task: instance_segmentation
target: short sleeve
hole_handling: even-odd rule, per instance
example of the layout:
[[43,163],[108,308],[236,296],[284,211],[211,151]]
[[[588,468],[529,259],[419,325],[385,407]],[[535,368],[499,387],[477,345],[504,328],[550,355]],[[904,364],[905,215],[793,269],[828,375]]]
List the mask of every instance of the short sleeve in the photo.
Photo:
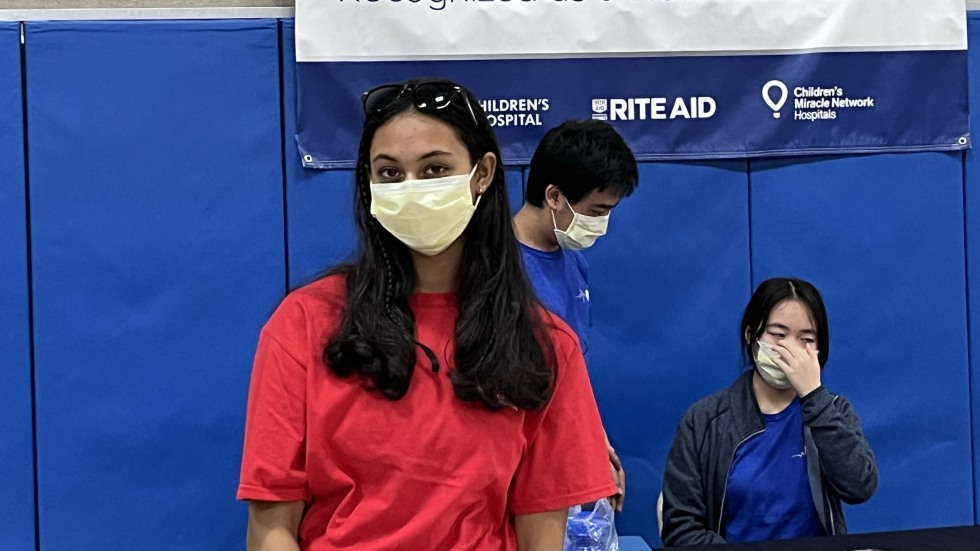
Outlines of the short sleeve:
[[305,411],[306,407],[306,369],[269,332],[268,328],[261,333],[252,372],[246,417],[245,438],[240,480],[237,496],[240,500],[288,501],[308,500],[308,492],[305,461],[306,431]]
[[592,501],[615,494],[617,490],[613,482],[603,428],[581,351],[571,336],[555,331],[553,339],[563,341],[563,354],[556,341],[557,357],[562,359],[557,367],[555,388],[552,398],[543,410],[530,416],[536,424],[536,430],[529,435],[526,453],[519,466],[513,482],[510,509],[513,514],[527,514],[555,510]]

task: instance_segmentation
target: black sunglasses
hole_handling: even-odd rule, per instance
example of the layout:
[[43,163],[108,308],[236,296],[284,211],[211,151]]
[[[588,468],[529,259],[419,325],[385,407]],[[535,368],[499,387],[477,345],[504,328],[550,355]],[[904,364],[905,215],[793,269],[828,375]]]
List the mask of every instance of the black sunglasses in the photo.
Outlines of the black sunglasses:
[[412,103],[418,110],[423,112],[439,110],[446,108],[457,98],[461,97],[474,123],[478,126],[477,118],[466,95],[460,86],[438,81],[423,81],[414,83],[402,84],[387,84],[378,86],[363,93],[361,99],[365,115],[371,115],[387,107],[393,102],[403,97],[407,94],[411,95]]

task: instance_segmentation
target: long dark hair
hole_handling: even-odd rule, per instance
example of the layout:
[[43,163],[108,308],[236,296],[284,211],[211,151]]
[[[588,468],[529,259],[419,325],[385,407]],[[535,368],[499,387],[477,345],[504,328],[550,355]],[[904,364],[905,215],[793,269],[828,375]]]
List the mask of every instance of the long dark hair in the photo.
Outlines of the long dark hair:
[[794,278],[772,278],[761,283],[751,297],[744,312],[740,327],[742,351],[747,366],[753,366],[753,354],[752,345],[765,331],[772,309],[785,300],[798,300],[808,308],[818,338],[818,362],[823,368],[829,358],[830,340],[828,318],[821,295],[813,285],[805,280]]
[[[491,186],[487,189],[464,233],[465,241],[458,281],[459,313],[455,326],[455,364],[449,373],[457,396],[464,401],[479,401],[492,410],[507,406],[531,410],[547,403],[553,390],[555,359],[537,300],[526,277],[512,226],[499,148],[493,131],[477,99],[462,86],[462,94],[444,108],[423,112],[451,126],[465,145],[474,164],[489,152],[497,156],[498,161]],[[377,129],[396,115],[416,109],[409,93],[366,115],[355,172],[354,214],[359,232],[360,253],[354,263],[333,270],[346,275],[347,301],[339,329],[327,342],[323,355],[330,370],[341,377],[360,376],[367,386],[392,399],[400,399],[408,391],[419,349],[423,349],[434,371],[439,371],[439,361],[429,347],[415,339],[415,320],[409,303],[416,281],[410,250],[370,215],[370,148]],[[478,121],[475,125],[470,108]]]

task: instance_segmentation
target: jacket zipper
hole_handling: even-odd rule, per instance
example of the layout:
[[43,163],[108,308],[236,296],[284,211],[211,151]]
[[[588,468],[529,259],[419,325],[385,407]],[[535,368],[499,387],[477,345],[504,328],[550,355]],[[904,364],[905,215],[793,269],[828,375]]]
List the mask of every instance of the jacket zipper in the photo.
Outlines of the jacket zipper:
[[[829,515],[830,534],[831,536],[836,535],[836,531],[834,519],[833,504],[832,504],[826,491],[823,488],[822,490]],[[822,480],[821,481],[821,485],[823,485]]]
[[732,452],[729,462],[729,470],[726,476],[723,491],[716,533],[720,535],[722,534],[722,527],[725,504],[725,500],[727,496],[727,492],[728,478],[730,474],[733,461],[738,448],[747,441],[753,437],[766,431],[764,428],[748,435],[738,442]]
[[[836,529],[834,519],[833,505],[827,492],[824,486],[821,472],[821,491],[823,495],[825,504],[829,515],[829,525],[830,531],[829,535],[836,535]],[[831,403],[834,404],[838,399],[840,395],[834,395]]]

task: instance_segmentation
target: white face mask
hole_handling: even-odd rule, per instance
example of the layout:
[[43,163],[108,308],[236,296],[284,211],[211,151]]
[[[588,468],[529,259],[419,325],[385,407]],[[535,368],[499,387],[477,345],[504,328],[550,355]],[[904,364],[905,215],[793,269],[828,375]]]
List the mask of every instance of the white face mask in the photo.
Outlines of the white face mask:
[[610,215],[598,216],[587,216],[575,212],[566,198],[566,203],[573,214],[573,218],[567,229],[563,231],[558,229],[554,211],[552,212],[554,231],[560,247],[572,250],[581,250],[592,246],[598,237],[606,234]]
[[473,204],[470,180],[477,170],[475,165],[470,173],[433,179],[411,180],[389,184],[370,184],[371,196],[370,212],[385,229],[411,249],[429,256],[439,254],[450,246],[464,231],[479,204],[479,196]]
[[790,388],[792,386],[783,370],[776,365],[772,358],[781,358],[780,355],[770,344],[757,340],[758,348],[755,359],[757,370],[765,382],[774,388],[782,390]]

